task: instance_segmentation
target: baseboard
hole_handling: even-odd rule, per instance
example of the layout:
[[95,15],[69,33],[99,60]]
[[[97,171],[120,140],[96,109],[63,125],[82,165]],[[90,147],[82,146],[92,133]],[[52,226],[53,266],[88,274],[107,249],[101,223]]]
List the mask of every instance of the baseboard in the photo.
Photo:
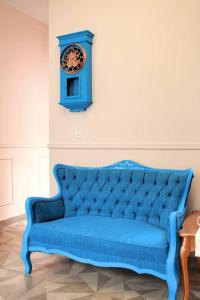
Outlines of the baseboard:
[[23,221],[26,219],[26,214],[22,214],[14,217],[12,217],[8,219],[0,220],[0,226],[3,226],[10,225],[10,224],[18,222]]

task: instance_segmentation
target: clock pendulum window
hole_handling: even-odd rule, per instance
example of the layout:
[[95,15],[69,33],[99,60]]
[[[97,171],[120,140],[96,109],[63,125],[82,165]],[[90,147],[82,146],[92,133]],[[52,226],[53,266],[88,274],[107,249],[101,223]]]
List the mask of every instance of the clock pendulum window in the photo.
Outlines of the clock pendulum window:
[[60,100],[59,104],[63,106],[73,112],[77,112],[84,111],[92,104],[92,42],[94,34],[87,30],[84,31],[58,36],[60,51]]

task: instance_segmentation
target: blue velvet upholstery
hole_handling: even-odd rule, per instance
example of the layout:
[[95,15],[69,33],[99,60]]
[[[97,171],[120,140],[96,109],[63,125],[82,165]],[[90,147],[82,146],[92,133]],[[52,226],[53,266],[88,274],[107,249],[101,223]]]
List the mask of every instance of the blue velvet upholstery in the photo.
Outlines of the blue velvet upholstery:
[[187,196],[190,188],[192,177],[192,170],[164,170],[148,168],[130,161],[123,161],[107,167],[99,168],[76,167],[60,165],[55,165],[54,172],[59,188],[59,194],[51,199],[29,198],[26,203],[28,223],[23,239],[22,258],[25,264],[25,272],[30,273],[32,268],[30,258],[31,252],[38,251],[49,253],[59,253],[80,261],[102,266],[123,267],[142,273],[150,273],[167,281],[169,288],[169,300],[175,300],[178,283],[178,242],[177,233],[184,219]]
[[[60,246],[64,249],[74,248],[85,251],[89,250],[100,255],[103,254],[113,255],[130,259],[150,261],[161,263],[166,263],[168,248],[168,244],[166,232],[165,230],[154,226],[144,222],[125,219],[114,219],[106,217],[96,216],[79,216],[75,217],[69,217],[45,223],[38,223],[33,225],[30,231],[29,237],[31,246],[32,242],[43,243],[54,245],[53,248]],[[152,251],[148,251],[150,247]]]
[[51,201],[44,201],[41,199],[40,201],[36,201],[33,205],[33,218],[34,222],[38,223],[43,222],[52,221],[64,217],[64,204],[62,199]]
[[74,167],[62,168],[57,168],[57,175],[60,183],[65,206],[65,217],[86,215],[97,216],[95,215],[117,218],[126,218],[146,222],[167,229],[169,224],[169,216],[171,212],[177,210],[184,191],[188,174],[187,171],[165,172],[149,170],[136,170],[100,169],[78,168]]

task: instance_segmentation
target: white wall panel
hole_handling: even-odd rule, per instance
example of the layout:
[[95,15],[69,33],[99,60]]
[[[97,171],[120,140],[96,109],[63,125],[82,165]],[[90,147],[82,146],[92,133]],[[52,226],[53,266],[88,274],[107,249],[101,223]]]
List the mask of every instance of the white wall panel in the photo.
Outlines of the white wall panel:
[[[32,147],[24,147],[16,146],[14,147],[6,147],[0,148],[0,220],[6,219],[12,217],[25,213],[25,202],[28,197],[33,196],[47,196],[49,193],[49,182],[48,184],[49,177],[48,154],[48,147]],[[11,158],[7,160],[4,158]]]
[[12,160],[10,159],[6,159],[0,158],[0,207],[2,206],[9,205],[13,203],[13,179]]

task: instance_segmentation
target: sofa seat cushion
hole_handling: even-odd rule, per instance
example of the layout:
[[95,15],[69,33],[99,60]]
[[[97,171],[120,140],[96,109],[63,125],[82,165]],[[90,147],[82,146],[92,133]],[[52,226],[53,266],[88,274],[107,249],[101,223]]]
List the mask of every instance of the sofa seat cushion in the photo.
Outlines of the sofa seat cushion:
[[152,261],[162,263],[166,262],[168,247],[167,234],[165,230],[147,223],[128,219],[112,218],[97,216],[78,216],[74,217],[68,217],[48,222],[32,224],[29,237],[30,245],[35,245],[48,244],[55,248],[58,247],[64,251],[70,248],[93,252],[122,257],[129,259],[136,259],[148,261]]

